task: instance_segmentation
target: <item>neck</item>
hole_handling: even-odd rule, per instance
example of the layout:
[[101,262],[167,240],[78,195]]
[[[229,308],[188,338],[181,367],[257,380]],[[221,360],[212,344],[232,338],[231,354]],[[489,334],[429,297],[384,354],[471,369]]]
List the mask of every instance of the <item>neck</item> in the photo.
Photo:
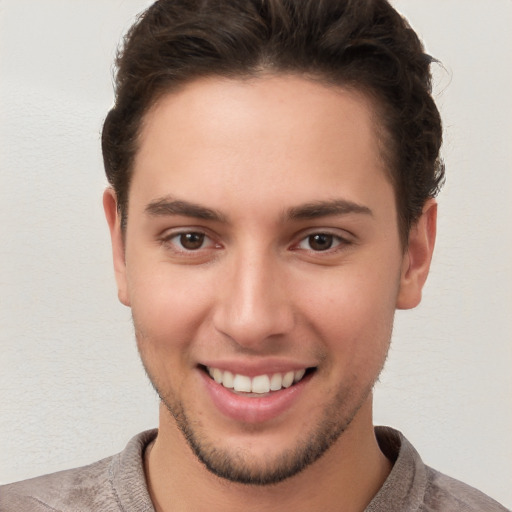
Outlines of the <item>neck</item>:
[[288,509],[298,512],[314,510],[355,512],[364,510],[386,479],[391,469],[391,464],[379,449],[372,424],[370,397],[349,426],[336,442],[322,457],[300,473],[278,484],[263,486],[247,485],[230,482],[211,473],[196,458],[165,408],[161,407],[159,433],[153,445],[146,452],[145,467],[149,491],[157,512],[178,512],[188,510],[207,510],[211,512],[239,512],[241,502],[246,512],[266,510],[270,511]]

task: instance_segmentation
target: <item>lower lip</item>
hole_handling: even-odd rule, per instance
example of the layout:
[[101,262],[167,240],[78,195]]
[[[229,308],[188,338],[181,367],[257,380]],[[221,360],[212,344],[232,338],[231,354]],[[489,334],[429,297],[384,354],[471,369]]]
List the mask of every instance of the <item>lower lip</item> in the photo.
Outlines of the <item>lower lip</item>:
[[246,423],[260,423],[271,420],[278,417],[292,407],[299,398],[311,376],[308,375],[299,382],[288,388],[284,388],[278,391],[272,392],[265,396],[259,397],[249,397],[237,394],[217,383],[212,379],[203,371],[199,370],[200,371],[207,390],[214,404],[221,413],[233,420]]

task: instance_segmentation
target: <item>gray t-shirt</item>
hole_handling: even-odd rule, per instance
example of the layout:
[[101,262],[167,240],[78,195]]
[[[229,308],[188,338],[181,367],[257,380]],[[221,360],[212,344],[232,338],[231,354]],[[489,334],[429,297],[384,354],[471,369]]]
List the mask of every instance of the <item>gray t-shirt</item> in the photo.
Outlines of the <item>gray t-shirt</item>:
[[[150,430],[134,436],[121,453],[84,467],[59,472],[16,483],[0,486],[0,512],[88,512],[155,512],[146,485],[143,460],[145,447],[155,438],[157,430]],[[430,468],[423,463],[418,453],[402,434],[388,427],[376,427],[376,434],[381,450],[395,465],[382,487],[367,507],[366,512],[437,511],[452,512],[504,512],[505,508],[481,492],[461,482],[446,476]]]

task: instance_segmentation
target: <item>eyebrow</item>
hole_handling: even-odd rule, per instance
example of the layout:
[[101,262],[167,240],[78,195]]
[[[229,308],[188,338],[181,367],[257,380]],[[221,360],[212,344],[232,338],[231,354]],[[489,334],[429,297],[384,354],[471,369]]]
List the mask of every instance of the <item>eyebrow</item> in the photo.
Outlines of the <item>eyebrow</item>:
[[[348,200],[340,199],[326,201],[318,201],[309,203],[288,209],[286,213],[285,217],[293,220],[307,220],[329,216],[353,214],[354,213],[358,214],[373,215],[373,212],[367,207]],[[146,206],[145,211],[152,216],[160,216],[179,215],[212,221],[222,222],[226,222],[226,217],[217,210],[205,207],[195,203],[187,201],[174,199],[168,196],[152,201]]]
[[158,216],[179,215],[212,221],[225,222],[225,216],[216,210],[201,206],[195,203],[181,200],[176,200],[169,197],[164,197],[151,202],[146,206],[145,211],[152,216]]
[[337,200],[325,201],[320,201],[309,203],[289,209],[287,212],[287,216],[293,220],[305,220],[337,215],[358,214],[373,215],[371,209],[363,205],[358,204],[354,202],[343,199],[335,199]]

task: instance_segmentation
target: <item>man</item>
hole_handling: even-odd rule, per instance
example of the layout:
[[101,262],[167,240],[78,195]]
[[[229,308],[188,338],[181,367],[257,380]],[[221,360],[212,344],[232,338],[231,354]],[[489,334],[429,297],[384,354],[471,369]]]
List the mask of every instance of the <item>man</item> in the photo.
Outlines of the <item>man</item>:
[[371,391],[386,359],[395,310],[416,307],[428,273],[436,234],[436,195],[445,174],[439,156],[442,123],[430,94],[429,59],[413,31],[385,1],[211,1],[159,0],[130,31],[118,63],[116,103],[104,122],[103,141],[104,164],[111,187],[104,194],[104,206],[111,234],[119,299],[132,309],[138,347],[149,378],[161,398],[159,430],[137,435],[122,453],[89,466],[3,487],[0,496],[0,510],[272,510],[505,510],[487,496],[424,465],[415,450],[401,434],[389,428],[373,429]]

